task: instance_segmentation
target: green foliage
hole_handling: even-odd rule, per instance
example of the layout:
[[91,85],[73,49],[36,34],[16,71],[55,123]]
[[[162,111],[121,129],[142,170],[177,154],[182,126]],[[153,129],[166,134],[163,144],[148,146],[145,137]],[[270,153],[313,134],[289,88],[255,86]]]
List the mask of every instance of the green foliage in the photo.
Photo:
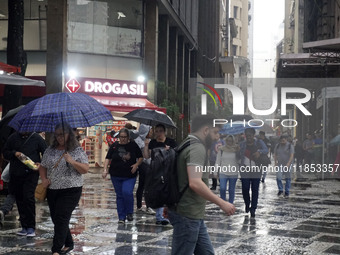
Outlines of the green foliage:
[[165,99],[159,106],[167,109],[167,114],[176,122],[178,118],[180,113],[178,105],[174,102],[171,101],[167,99]]
[[157,93],[162,95],[165,98],[159,104],[160,107],[163,107],[167,109],[167,113],[173,120],[173,121],[177,122],[180,112],[180,108],[177,103],[176,100],[178,98],[182,98],[182,97],[181,93],[177,93],[177,96],[175,92],[174,86],[169,85],[169,86],[166,85],[164,81],[156,81]]

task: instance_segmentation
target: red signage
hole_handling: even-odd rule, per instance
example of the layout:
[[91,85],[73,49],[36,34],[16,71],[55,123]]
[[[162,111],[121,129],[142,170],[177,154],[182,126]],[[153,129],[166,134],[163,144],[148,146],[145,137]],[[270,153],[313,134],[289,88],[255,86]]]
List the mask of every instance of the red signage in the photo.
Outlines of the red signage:
[[80,89],[81,85],[79,83],[76,79],[70,79],[65,85],[65,86],[71,93],[75,93],[76,92]]

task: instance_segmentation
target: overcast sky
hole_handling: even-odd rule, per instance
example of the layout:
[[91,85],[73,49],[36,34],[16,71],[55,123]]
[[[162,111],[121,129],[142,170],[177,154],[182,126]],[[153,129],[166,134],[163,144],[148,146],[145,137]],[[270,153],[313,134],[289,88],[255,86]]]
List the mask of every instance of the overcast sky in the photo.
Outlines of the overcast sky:
[[253,61],[254,67],[253,73],[255,78],[264,78],[275,77],[275,73],[273,72],[273,68],[275,64],[276,50],[276,46],[280,41],[283,37],[284,4],[284,0],[254,0],[254,43],[253,47],[254,53],[254,57]]

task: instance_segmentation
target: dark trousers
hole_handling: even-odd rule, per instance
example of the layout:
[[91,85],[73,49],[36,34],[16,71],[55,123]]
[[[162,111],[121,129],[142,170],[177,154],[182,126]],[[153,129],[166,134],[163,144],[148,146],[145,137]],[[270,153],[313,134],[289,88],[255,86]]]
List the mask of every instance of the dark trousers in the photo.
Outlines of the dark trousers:
[[212,178],[212,188],[216,188],[217,186],[217,178]]
[[36,217],[35,208],[35,199],[34,195],[38,180],[39,176],[38,172],[29,171],[25,175],[21,176],[12,176],[11,174],[10,181],[10,194],[14,194],[18,210],[20,217],[20,223],[23,228],[31,228],[35,229],[36,222],[35,217]]
[[255,212],[258,202],[259,186],[260,182],[260,178],[241,178],[242,188],[242,193],[243,197],[246,207],[250,208],[249,207],[250,203],[250,193],[249,195],[250,187],[252,192],[251,199],[251,211]]
[[137,208],[141,208],[142,206],[142,202],[144,190],[145,184],[145,179],[149,166],[149,165],[143,162],[138,168],[138,187],[136,192]]
[[76,206],[77,206],[81,196],[82,191],[82,187],[74,187],[76,188],[60,189],[56,190],[48,189],[47,192],[47,199],[49,207],[52,220],[54,224],[54,236],[53,240],[52,253],[57,252],[59,253],[63,246],[68,247],[73,247],[74,245],[71,233],[69,228],[69,224],[72,213]]

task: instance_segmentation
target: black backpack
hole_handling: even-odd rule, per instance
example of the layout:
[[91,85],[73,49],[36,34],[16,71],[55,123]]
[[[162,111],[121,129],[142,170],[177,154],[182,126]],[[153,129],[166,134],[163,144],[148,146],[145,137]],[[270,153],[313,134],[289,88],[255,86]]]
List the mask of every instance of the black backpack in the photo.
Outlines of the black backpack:
[[164,147],[158,148],[153,149],[154,156],[150,166],[149,170],[146,174],[146,182],[144,194],[146,203],[149,207],[154,208],[159,208],[165,206],[171,207],[177,204],[189,185],[188,183],[185,188],[181,191],[179,191],[178,179],[177,166],[177,160],[179,153],[186,148],[191,144],[200,142],[196,139],[190,139],[183,144],[175,148],[170,148],[166,150]]

